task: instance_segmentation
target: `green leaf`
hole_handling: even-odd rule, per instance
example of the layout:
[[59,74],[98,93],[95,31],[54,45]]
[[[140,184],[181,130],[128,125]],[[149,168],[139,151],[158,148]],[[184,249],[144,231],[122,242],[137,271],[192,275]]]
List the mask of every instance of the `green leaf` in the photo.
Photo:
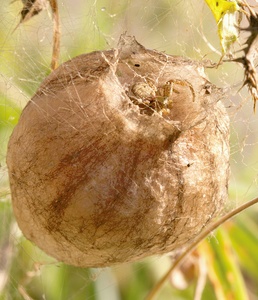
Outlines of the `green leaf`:
[[224,0],[205,0],[210,9],[213,14],[217,24],[218,29],[218,33],[223,53],[224,54],[228,54],[231,46],[238,39],[239,31],[238,25],[240,20],[239,18],[240,12],[240,8],[236,0],[230,0],[232,1]]
[[200,247],[201,254],[206,257],[208,270],[208,275],[210,280],[213,285],[214,289],[217,299],[224,300],[244,300],[248,300],[248,297],[244,281],[242,276],[241,271],[238,265],[236,257],[231,244],[229,236],[227,232],[224,228],[219,228],[216,233],[215,236],[204,242]]

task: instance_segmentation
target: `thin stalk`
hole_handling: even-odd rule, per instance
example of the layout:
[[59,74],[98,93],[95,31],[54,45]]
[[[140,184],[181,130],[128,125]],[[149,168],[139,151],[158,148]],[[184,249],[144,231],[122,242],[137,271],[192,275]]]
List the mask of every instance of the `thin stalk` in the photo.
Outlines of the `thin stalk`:
[[61,34],[60,23],[60,19],[59,14],[58,5],[56,0],[49,0],[53,16],[53,24],[54,22],[53,29],[53,47],[52,54],[51,69],[53,70],[57,68],[58,66],[59,59],[60,53],[60,40]]
[[154,300],[158,293],[161,289],[164,284],[168,279],[170,275],[174,270],[177,267],[181,264],[186,256],[193,251],[200,242],[204,239],[213,231],[226,221],[237,215],[239,213],[257,203],[258,203],[258,197],[248,202],[247,202],[235,209],[226,214],[205,229],[188,248],[181,254],[167,272],[159,281],[150,292],[145,299],[146,300]]

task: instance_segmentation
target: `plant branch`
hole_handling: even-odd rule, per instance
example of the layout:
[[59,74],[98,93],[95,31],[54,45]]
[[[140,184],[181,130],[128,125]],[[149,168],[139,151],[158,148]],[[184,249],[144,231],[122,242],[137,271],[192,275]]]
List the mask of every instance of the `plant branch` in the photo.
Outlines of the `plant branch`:
[[205,229],[185,251],[177,258],[175,262],[170,268],[167,272],[159,281],[154,287],[149,294],[145,299],[146,300],[154,300],[154,299],[166,281],[167,281],[171,274],[175,269],[177,267],[182,263],[186,256],[192,252],[202,240],[206,238],[210,233],[216,229],[222,224],[226,221],[237,215],[239,213],[257,203],[258,203],[258,197],[248,202],[247,202],[235,209],[226,214]]

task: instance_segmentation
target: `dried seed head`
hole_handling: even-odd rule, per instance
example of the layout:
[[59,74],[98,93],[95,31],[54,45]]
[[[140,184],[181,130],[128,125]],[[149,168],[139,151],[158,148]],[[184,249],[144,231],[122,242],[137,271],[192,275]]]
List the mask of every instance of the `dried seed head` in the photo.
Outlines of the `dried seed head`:
[[[131,262],[153,254],[160,254],[186,246],[219,211],[227,196],[229,148],[229,129],[228,118],[220,101],[223,96],[211,85],[207,94],[207,81],[204,77],[201,65],[189,60],[146,49],[130,37],[123,37],[118,49],[81,55],[63,64],[46,79],[24,110],[10,140],[7,158],[14,211],[18,223],[25,236],[49,254],[66,263],[86,267],[101,267],[126,262]],[[148,89],[137,93],[134,88],[142,81]],[[166,92],[168,82],[172,85]]]

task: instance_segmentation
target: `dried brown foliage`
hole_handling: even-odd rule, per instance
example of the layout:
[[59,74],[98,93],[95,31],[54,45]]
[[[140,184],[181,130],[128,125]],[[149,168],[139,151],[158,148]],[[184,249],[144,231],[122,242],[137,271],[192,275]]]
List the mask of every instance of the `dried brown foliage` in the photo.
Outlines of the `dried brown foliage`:
[[51,65],[51,69],[53,70],[57,68],[60,54],[60,41],[61,35],[59,15],[58,6],[57,0],[22,0],[23,6],[23,7],[20,13],[21,15],[21,19],[19,23],[16,27],[15,29],[22,23],[23,23],[31,19],[31,18],[47,8],[49,3],[51,8],[53,16],[53,47]]
[[243,11],[248,21],[249,25],[247,28],[241,28],[242,31],[247,31],[251,33],[244,43],[243,56],[231,60],[241,63],[243,65],[245,72],[245,76],[243,86],[246,85],[252,97],[253,101],[253,108],[255,112],[256,106],[256,102],[258,99],[258,80],[256,68],[257,51],[258,21],[258,14],[248,5],[246,1],[241,4],[243,9],[248,9]]

